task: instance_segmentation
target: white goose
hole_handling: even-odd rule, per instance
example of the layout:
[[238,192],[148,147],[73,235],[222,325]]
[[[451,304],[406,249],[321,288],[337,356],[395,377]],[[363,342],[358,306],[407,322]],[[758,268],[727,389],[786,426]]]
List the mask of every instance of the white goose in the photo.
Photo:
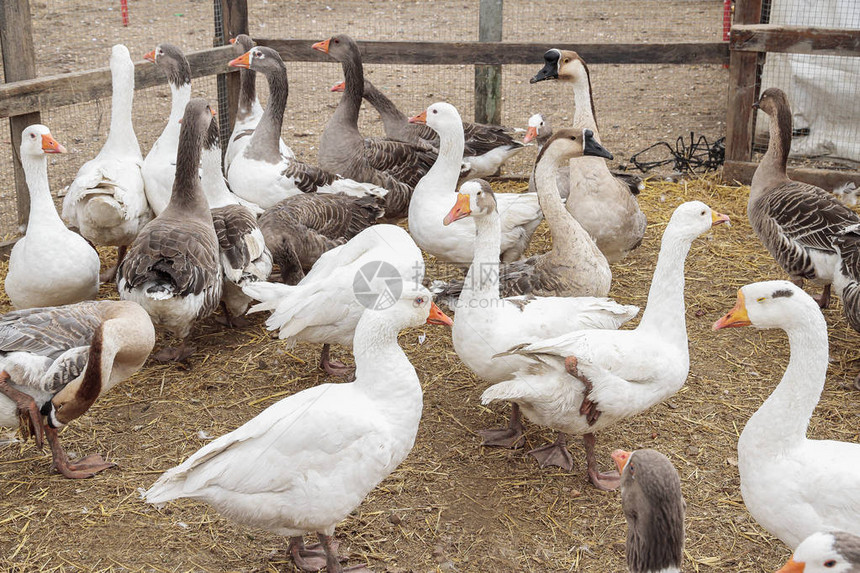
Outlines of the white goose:
[[180,121],[191,98],[191,72],[190,67],[181,49],[171,44],[159,44],[156,48],[145,55],[145,59],[156,64],[167,76],[172,96],[170,114],[164,129],[144,159],[142,170],[147,200],[155,215],[160,215],[165,209],[170,201],[176,166],[176,159],[181,126]]
[[599,489],[615,489],[620,481],[617,475],[599,473],[594,452],[595,432],[643,411],[674,394],[683,386],[690,368],[684,304],[684,263],[693,240],[715,225],[728,221],[728,217],[713,211],[701,201],[683,203],[675,210],[664,232],[646,307],[639,325],[633,330],[591,330],[575,331],[552,339],[522,344],[508,352],[530,357],[535,361],[529,368],[518,372],[513,378],[490,387],[481,395],[484,405],[496,400],[515,401],[530,420],[568,434],[583,435],[586,452],[588,477]]
[[141,169],[143,159],[132,122],[132,105],[134,93],[134,66],[127,48],[120,43],[112,47],[110,62],[112,81],[111,121],[109,133],[104,145],[96,157],[81,166],[74,180],[66,190],[62,208],[62,218],[71,226],[79,229],[81,235],[96,245],[112,245],[118,247],[117,264],[100,278],[104,282],[113,281],[117,266],[139,231],[153,216],[146,197]]
[[[520,356],[493,357],[500,352],[524,340],[538,340],[576,330],[596,328],[615,329],[638,314],[638,307],[622,305],[605,298],[587,297],[545,297],[523,296],[500,298],[499,269],[500,218],[494,194],[486,180],[474,180],[462,184],[455,204],[446,218],[446,223],[468,217],[474,218],[476,230],[474,259],[465,279],[465,286],[454,307],[457,318],[452,331],[454,349],[463,362],[479,377],[491,383],[501,382],[532,362]],[[514,403],[509,427],[501,430],[485,430],[480,433],[485,437],[484,445],[514,447],[522,439],[522,428],[517,407]],[[532,451],[542,464],[559,464],[558,460],[544,459],[541,451]]]
[[49,186],[46,153],[65,153],[66,149],[54,139],[46,125],[34,124],[23,130],[20,151],[20,158],[29,189],[30,209],[26,234],[14,246],[10,255],[8,271],[5,280],[5,289],[14,307],[18,309],[62,305],[95,298],[98,292],[100,264],[98,254],[81,236],[67,229],[56,210]]
[[[236,430],[208,444],[178,466],[165,472],[145,494],[148,503],[162,503],[183,497],[205,501],[223,515],[239,523],[290,537],[289,551],[296,565],[303,571],[316,571],[325,565],[329,573],[341,573],[343,569],[332,539],[336,525],[360,505],[366,495],[401,463],[412,449],[422,412],[423,398],[418,375],[396,340],[400,330],[426,323],[451,323],[432,303],[430,293],[421,286],[405,288],[400,297],[387,309],[364,311],[355,329],[356,378],[353,383],[325,384],[309,388],[279,401]],[[316,533],[324,552],[312,551],[302,542],[304,533]]]
[[[619,261],[640,245],[646,229],[646,219],[640,208],[632,187],[612,174],[603,159],[596,157],[571,159],[570,180],[570,199],[566,205],[568,210],[590,234],[609,262]],[[591,130],[599,144],[600,138],[593,101],[589,71],[581,57],[574,52],[552,48],[544,54],[545,66],[531,79],[531,83],[552,79],[573,84],[574,107],[573,128]]]
[[422,283],[425,269],[422,253],[405,230],[394,225],[378,224],[363,230],[347,242],[322,254],[302,280],[296,285],[257,282],[243,286],[243,292],[262,302],[252,307],[249,312],[272,310],[266,324],[269,330],[279,330],[279,337],[291,345],[301,341],[324,344],[320,365],[329,374],[346,375],[352,371],[342,364],[329,360],[329,345],[333,343],[352,347],[356,325],[364,310],[385,303],[383,297],[406,285]]
[[816,532],[805,539],[796,549],[791,559],[780,569],[775,573],[860,573],[860,536],[841,531]]
[[[437,102],[428,107],[426,111],[410,120],[412,122],[425,123],[439,134],[440,140],[438,157],[432,167],[418,182],[413,192],[408,211],[409,230],[415,241],[423,250],[444,261],[465,265],[470,264],[474,256],[475,234],[475,223],[471,218],[455,222],[446,228],[442,220],[450,209],[450,199],[455,193],[459,177],[464,145],[464,135],[462,122],[456,107],[444,102]],[[503,193],[495,196],[501,218],[501,258],[505,263],[521,258],[533,234],[543,217],[536,193]]]
[[[54,467],[68,478],[86,478],[115,464],[106,463],[99,455],[91,455],[70,463],[58,440],[57,429],[84,414],[101,395],[140,369],[152,349],[155,337],[153,326],[146,312],[138,304],[122,301],[85,301],[76,304],[14,311],[0,317],[0,426],[20,428],[25,436],[32,435],[41,449],[43,436],[47,436],[52,452]],[[48,420],[43,424],[42,415]]]
[[739,290],[737,304],[729,313],[714,324],[714,329],[752,325],[758,328],[778,328],[786,331],[792,355],[782,379],[770,396],[746,424],[738,442],[738,455],[741,491],[746,507],[758,523],[793,549],[806,537],[818,531],[841,530],[860,536],[860,444],[827,440],[811,440],[806,437],[809,422],[824,386],[828,364],[828,346],[827,325],[815,299],[789,281],[769,281],[746,285]]

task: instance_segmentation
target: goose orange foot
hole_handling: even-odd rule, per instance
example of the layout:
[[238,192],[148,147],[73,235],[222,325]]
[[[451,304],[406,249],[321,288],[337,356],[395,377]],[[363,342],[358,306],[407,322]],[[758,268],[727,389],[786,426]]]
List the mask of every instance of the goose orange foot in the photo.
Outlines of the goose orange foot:
[[355,369],[339,361],[330,359],[330,344],[324,344],[321,353],[319,367],[329,375],[341,377],[348,379],[353,379],[354,377]]
[[153,359],[157,362],[161,363],[174,362],[184,362],[196,351],[196,347],[191,344],[187,344],[184,340],[179,346],[167,347],[162,349],[153,355]]
[[540,467],[553,466],[559,467],[569,472],[573,469],[574,461],[567,447],[567,438],[566,434],[559,432],[556,440],[552,443],[532,450],[528,452],[531,455],[539,462]]
[[595,435],[590,433],[583,436],[583,440],[586,452],[587,474],[591,482],[597,489],[605,491],[613,491],[620,487],[620,475],[617,471],[607,472],[599,472],[594,448],[596,441]]
[[508,426],[504,428],[488,429],[479,430],[479,433],[484,439],[481,445],[486,446],[501,447],[515,449],[522,447],[523,443],[523,426],[521,420],[519,407],[516,403],[512,403],[511,412]]
[[51,448],[53,463],[53,467],[60,473],[66,477],[72,479],[83,479],[92,477],[97,473],[109,468],[117,466],[115,463],[105,462],[103,458],[97,454],[92,454],[80,459],[75,462],[70,462],[66,453],[60,444],[57,430],[49,426],[45,427],[46,436]]
[[[327,554],[322,544],[318,543],[307,546],[306,547],[302,536],[290,537],[288,550],[291,557],[297,568],[308,573],[319,571],[327,566]],[[335,554],[337,553],[338,543],[336,540],[331,540],[330,546]],[[338,557],[338,561],[345,560],[345,558]]]

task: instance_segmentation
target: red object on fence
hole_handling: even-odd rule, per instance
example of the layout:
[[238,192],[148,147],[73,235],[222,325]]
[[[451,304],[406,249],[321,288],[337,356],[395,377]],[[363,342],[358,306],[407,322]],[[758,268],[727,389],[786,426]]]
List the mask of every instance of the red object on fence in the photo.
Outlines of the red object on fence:
[[121,5],[121,9],[122,23],[124,27],[127,27],[129,23],[128,6],[128,0],[120,0]]
[[724,0],[723,25],[723,41],[728,42],[730,39],[730,33],[732,21],[732,8],[733,0]]

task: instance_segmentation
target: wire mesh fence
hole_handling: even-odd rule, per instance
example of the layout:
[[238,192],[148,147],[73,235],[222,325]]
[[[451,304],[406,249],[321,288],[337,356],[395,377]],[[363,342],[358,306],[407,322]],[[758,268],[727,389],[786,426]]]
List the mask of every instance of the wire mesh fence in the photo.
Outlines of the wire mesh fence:
[[[726,69],[718,65],[595,65],[591,70],[596,109],[603,142],[624,165],[632,154],[658,141],[703,134],[713,141],[724,133]],[[106,67],[112,44],[126,43],[136,61],[160,42],[170,42],[188,51],[210,48],[215,36],[213,0],[129,0],[129,26],[123,27],[119,0],[99,4],[77,0],[34,0],[31,4],[38,76]],[[718,41],[723,38],[724,0],[551,0],[539,3],[509,0],[504,3],[503,40],[542,43],[551,48],[554,42],[621,42]],[[270,38],[305,38],[315,41],[343,31],[360,40],[432,41],[475,41],[478,37],[478,2],[444,0],[302,1],[251,0],[248,4],[251,36]],[[440,99],[455,104],[466,121],[474,118],[474,70],[472,66],[367,65],[367,74],[406,114],[415,114]],[[302,159],[315,162],[318,139],[338,100],[328,89],[342,79],[339,63],[286,62],[291,89],[282,135]],[[97,153],[106,136],[110,114],[110,98],[43,112],[43,121],[70,152],[52,159],[49,171],[52,188],[55,193],[69,183],[80,166]],[[538,111],[548,114],[555,125],[566,126],[573,114],[573,93],[563,84],[548,82],[530,85],[528,81],[543,64],[536,61],[534,66],[510,65],[503,67],[503,124],[525,128],[528,117]],[[170,105],[169,89],[165,86],[140,90],[135,94],[134,124],[144,155],[164,127]],[[17,233],[11,147],[8,138],[0,138],[0,174],[7,183],[0,193],[0,236]],[[383,135],[381,123],[373,110],[362,109],[359,126],[366,135]],[[527,175],[535,155],[531,147],[506,167],[509,174]],[[215,77],[194,79],[193,95],[217,100]],[[261,79],[257,87],[265,103],[266,89]]]

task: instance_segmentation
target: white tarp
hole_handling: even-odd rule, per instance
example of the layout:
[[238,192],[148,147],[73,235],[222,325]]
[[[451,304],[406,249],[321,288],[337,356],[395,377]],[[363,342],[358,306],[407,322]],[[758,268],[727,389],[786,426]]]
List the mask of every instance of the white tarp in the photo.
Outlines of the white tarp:
[[[763,70],[761,88],[778,87],[786,93],[792,106],[794,130],[808,129],[809,135],[795,137],[792,141],[792,155],[812,157],[823,156],[860,162],[860,57],[815,56],[777,53],[768,53]],[[769,24],[829,28],[860,29],[860,0],[772,0]],[[757,134],[766,133],[768,123],[765,114],[759,113],[757,120]]]

